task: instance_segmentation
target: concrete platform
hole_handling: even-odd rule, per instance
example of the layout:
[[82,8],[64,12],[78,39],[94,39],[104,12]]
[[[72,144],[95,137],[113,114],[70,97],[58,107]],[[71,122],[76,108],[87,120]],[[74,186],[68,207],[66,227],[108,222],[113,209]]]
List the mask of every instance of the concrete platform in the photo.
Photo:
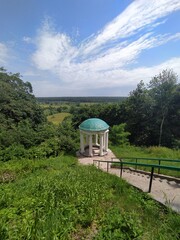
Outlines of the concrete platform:
[[[159,202],[165,205],[170,207],[175,211],[179,213],[180,213],[180,179],[172,178],[174,177],[165,178],[165,176],[157,175],[153,178],[151,193],[148,193],[150,196]],[[129,169],[125,169],[122,174],[122,178],[126,180],[129,183],[137,188],[141,189],[144,192],[148,192],[149,186],[150,177],[147,173],[139,172],[134,171]],[[93,160],[97,160],[106,161],[113,159],[117,159],[111,150],[108,150],[108,154],[104,156],[85,157],[77,153],[77,155],[79,163],[86,165],[93,164]],[[109,167],[108,171],[110,174],[114,174],[120,177],[120,169],[110,168]],[[103,170],[103,171],[107,171],[107,163],[105,162],[101,162],[100,164],[96,163],[96,166]]]

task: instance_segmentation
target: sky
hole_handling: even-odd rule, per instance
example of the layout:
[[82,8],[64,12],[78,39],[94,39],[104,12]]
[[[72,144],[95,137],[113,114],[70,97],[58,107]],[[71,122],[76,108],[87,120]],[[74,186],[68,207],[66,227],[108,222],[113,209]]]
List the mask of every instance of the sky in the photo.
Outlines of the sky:
[[23,81],[29,81],[32,85],[35,97],[87,96],[128,96],[130,91],[134,90],[139,82],[143,80],[146,85],[151,79],[165,69],[171,69],[180,77],[180,0],[174,0],[64,0],[0,0],[0,66],[4,67],[9,72],[16,73],[20,73]]

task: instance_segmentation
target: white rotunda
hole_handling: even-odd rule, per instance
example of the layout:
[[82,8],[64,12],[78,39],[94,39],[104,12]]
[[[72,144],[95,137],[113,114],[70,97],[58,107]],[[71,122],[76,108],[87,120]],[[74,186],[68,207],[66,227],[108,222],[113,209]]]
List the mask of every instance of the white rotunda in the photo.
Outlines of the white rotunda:
[[92,157],[93,156],[103,156],[108,153],[108,142],[109,126],[106,122],[98,118],[91,118],[84,121],[79,125],[80,133],[80,153],[83,155]]

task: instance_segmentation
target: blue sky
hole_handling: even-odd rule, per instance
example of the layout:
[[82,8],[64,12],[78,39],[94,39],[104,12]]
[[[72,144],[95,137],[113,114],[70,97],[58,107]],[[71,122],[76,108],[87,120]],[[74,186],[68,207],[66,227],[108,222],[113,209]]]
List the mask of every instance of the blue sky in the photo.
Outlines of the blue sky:
[[156,75],[164,69],[171,68],[180,76],[180,0],[113,0],[37,0],[0,0],[0,24],[1,28],[0,41],[0,66],[5,67],[9,71],[14,73],[20,72],[23,80],[31,82],[35,96],[127,96],[129,92],[135,89],[138,83],[142,80],[147,83]]

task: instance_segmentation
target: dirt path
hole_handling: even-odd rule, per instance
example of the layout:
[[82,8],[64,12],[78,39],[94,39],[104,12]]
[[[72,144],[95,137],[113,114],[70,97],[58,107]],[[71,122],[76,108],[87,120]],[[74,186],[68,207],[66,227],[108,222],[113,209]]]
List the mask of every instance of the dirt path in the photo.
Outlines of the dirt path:
[[[180,179],[178,182],[171,178],[168,179],[162,178],[160,174],[159,176],[155,176],[153,179],[151,191],[150,196],[161,203],[169,206],[175,211],[180,213]],[[149,184],[150,178],[148,174],[132,171],[128,169],[124,169],[122,174],[122,178],[124,179],[132,185],[140,189],[145,192],[148,192],[149,188]],[[86,157],[77,154],[79,162],[86,165],[93,164],[93,160],[101,160],[105,161],[113,159],[117,159],[116,158],[112,151],[109,150],[108,154],[102,157],[97,156],[93,157]],[[118,169],[110,168],[109,167],[108,172],[115,175],[120,176],[120,170]],[[99,167],[104,171],[107,171],[107,164],[106,162],[102,162],[98,165],[96,162],[96,166]]]

